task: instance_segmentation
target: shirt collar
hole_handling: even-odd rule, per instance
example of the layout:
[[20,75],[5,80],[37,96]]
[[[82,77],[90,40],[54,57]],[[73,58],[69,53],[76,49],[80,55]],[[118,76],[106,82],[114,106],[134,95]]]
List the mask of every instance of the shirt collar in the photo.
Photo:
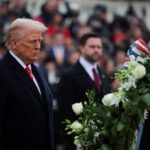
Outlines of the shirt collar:
[[87,67],[88,70],[92,70],[94,67],[97,71],[97,64],[96,63],[92,64],[88,62],[85,58],[81,56],[79,60],[79,61],[84,68],[86,69]]
[[94,78],[92,70],[93,68],[97,69],[95,70],[98,71],[97,68],[97,64],[96,63],[92,64],[88,62],[85,58],[81,56],[79,60],[80,63],[84,69],[93,81],[94,79]]
[[[16,61],[25,69],[26,67],[25,63],[17,56],[10,50],[9,51],[9,52]],[[31,70],[31,65],[29,65],[28,66]]]

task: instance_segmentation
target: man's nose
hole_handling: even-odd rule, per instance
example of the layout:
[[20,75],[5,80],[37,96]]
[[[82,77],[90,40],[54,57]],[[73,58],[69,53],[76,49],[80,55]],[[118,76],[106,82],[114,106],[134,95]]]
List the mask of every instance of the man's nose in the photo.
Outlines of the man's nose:
[[35,48],[38,49],[42,48],[41,47],[41,42],[37,41],[36,45],[35,43]]
[[100,49],[99,47],[95,47],[94,49],[97,53],[98,51],[99,53]]

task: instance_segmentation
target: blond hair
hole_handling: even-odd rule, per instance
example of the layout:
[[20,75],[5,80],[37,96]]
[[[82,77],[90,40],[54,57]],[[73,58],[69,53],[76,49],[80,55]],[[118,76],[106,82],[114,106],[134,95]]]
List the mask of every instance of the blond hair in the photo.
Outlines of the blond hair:
[[43,24],[37,21],[31,19],[23,18],[18,18],[12,22],[9,27],[7,31],[6,38],[6,46],[9,48],[10,41],[12,38],[17,40],[18,39],[22,38],[24,36],[29,32],[34,31],[38,31],[42,33],[46,31],[47,29],[47,27]]

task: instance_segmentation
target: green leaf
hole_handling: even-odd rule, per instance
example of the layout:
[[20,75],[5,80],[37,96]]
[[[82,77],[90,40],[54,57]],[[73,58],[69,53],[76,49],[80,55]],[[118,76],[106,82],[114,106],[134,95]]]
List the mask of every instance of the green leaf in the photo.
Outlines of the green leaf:
[[147,73],[146,76],[148,78],[150,78],[150,73]]
[[102,131],[101,129],[101,134],[105,136],[107,135],[107,131],[103,129]]
[[116,137],[117,135],[117,128],[115,124],[113,127],[112,125],[111,131],[113,136]]
[[101,149],[102,150],[110,150],[108,146],[106,144],[102,144]]
[[137,108],[137,113],[140,118],[143,116],[143,111],[141,109]]
[[131,106],[131,102],[127,101],[123,103],[123,108],[125,109],[129,109]]
[[143,101],[147,104],[145,105],[150,106],[150,94],[148,93],[143,96]]
[[125,126],[121,121],[120,121],[117,126],[117,131],[119,131],[119,132],[123,130]]

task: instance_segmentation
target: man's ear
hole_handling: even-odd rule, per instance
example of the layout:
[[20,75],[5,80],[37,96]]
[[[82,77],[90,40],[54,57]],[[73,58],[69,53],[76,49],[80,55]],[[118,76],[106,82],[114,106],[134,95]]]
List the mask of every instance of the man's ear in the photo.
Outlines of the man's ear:
[[17,42],[15,39],[10,39],[10,44],[12,48],[16,48]]
[[83,46],[81,45],[79,45],[79,50],[81,54],[83,50]]

